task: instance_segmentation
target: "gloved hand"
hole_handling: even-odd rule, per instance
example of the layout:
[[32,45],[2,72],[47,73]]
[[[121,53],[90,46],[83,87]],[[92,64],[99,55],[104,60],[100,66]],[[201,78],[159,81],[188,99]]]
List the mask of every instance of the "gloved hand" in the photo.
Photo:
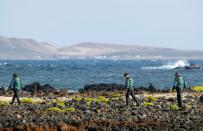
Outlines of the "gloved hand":
[[172,89],[173,91],[172,87],[170,90],[169,88],[169,93],[172,93]]
[[175,91],[175,87],[172,88],[172,93],[176,92]]

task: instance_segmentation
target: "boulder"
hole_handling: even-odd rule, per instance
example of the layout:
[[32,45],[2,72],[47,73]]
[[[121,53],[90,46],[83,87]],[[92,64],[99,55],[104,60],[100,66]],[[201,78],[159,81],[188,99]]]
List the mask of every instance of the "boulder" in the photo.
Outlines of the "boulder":
[[6,92],[5,88],[0,86],[0,95],[2,95],[6,93]]
[[[87,85],[82,89],[79,90],[79,92],[92,91],[122,91],[126,90],[125,85],[113,83],[101,83],[99,84],[91,84]],[[142,92],[143,91],[147,91],[152,93],[157,92],[169,92],[169,89],[159,89],[155,88],[152,84],[149,84],[149,87],[134,87],[135,90],[138,94]]]
[[108,84],[103,83],[99,84],[94,84],[86,85],[83,89],[79,90],[80,92],[87,91],[113,91],[117,90],[118,91],[125,90],[125,86],[120,84],[114,84],[116,83]]
[[43,92],[47,93],[50,92],[56,92],[57,90],[55,88],[48,84],[42,85],[41,86],[39,82],[35,82],[33,83],[28,85],[24,85],[26,86],[21,90],[29,92],[34,92],[38,93]]

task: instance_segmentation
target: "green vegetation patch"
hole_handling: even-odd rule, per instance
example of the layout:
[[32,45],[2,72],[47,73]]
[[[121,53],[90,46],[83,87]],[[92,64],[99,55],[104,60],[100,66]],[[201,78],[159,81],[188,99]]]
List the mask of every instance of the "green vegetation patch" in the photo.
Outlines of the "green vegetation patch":
[[78,98],[74,98],[74,100],[79,101],[83,100],[87,102],[89,104],[92,102],[94,102],[107,103],[111,101],[107,98],[103,96],[98,96],[97,98],[93,98],[89,97],[83,98],[82,97]]
[[65,101],[60,100],[56,100],[56,102],[55,102],[58,108],[59,107],[65,107]]
[[57,107],[51,107],[47,109],[47,111],[51,111],[59,113],[70,112],[74,112],[76,109],[72,107],[71,107],[64,109],[63,110]]
[[0,102],[0,106],[5,106],[9,105],[9,102],[1,101]]
[[96,99],[94,98],[87,97],[83,99],[87,102],[94,102],[92,101],[96,102]]
[[168,107],[170,107],[170,110],[179,110],[179,108],[177,104],[172,104]]
[[148,96],[148,101],[151,102],[157,101],[157,98],[156,98],[152,96]]
[[56,103],[58,107],[65,107],[65,103],[63,102],[59,102],[61,103]]
[[76,109],[73,107],[68,107],[70,108],[66,108],[65,111],[72,112],[74,112]]
[[97,98],[98,102],[105,103],[106,103],[110,102],[110,100],[103,96],[100,96]]
[[33,99],[31,98],[23,98],[19,100],[23,103],[33,103]]
[[64,110],[59,109],[61,108],[56,107],[51,107],[47,109],[47,111],[51,111],[59,113],[62,113],[66,111]]
[[112,94],[112,97],[117,98],[119,98],[123,96],[123,94],[119,93],[116,93]]
[[195,91],[203,91],[203,86],[196,86],[192,87],[192,90]]
[[77,101],[80,101],[84,98],[80,97],[76,97],[78,98],[72,98]]
[[143,105],[144,107],[153,106],[155,105],[151,102],[144,102]]

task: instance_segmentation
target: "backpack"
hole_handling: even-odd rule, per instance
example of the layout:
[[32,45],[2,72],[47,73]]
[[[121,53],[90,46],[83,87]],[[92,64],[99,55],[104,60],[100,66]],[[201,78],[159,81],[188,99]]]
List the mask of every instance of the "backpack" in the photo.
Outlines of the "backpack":
[[20,78],[14,78],[13,88],[14,87],[16,89],[20,89],[22,85],[21,86],[21,82]]

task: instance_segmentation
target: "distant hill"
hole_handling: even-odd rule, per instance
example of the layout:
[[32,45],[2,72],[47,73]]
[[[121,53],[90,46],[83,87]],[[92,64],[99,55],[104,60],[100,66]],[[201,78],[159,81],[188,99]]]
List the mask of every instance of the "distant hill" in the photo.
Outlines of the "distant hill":
[[46,58],[55,54],[57,54],[57,48],[50,44],[46,43],[40,43],[31,39],[25,39],[9,38],[1,36],[0,37],[0,58],[14,58],[12,59],[19,58],[36,58],[41,57]]
[[203,58],[203,51],[187,51],[174,49],[168,48],[159,48],[143,46],[131,45],[122,45],[112,44],[94,43],[80,43],[78,44],[70,47],[66,47],[58,49],[58,51],[65,55],[72,56],[83,56],[93,58],[91,57],[102,58],[107,58],[130,59],[137,59],[154,58],[158,59],[171,58]]
[[76,44],[76,45],[68,47],[58,48],[50,44],[38,42],[31,39],[25,39],[9,38],[1,36],[0,37],[0,59],[46,59],[55,58],[59,59],[64,58],[77,58],[110,59],[162,59],[185,58],[193,58],[198,59],[203,58],[203,51],[187,51],[168,48],[158,48],[145,46],[129,45],[108,44],[104,43],[93,43],[89,42]]

